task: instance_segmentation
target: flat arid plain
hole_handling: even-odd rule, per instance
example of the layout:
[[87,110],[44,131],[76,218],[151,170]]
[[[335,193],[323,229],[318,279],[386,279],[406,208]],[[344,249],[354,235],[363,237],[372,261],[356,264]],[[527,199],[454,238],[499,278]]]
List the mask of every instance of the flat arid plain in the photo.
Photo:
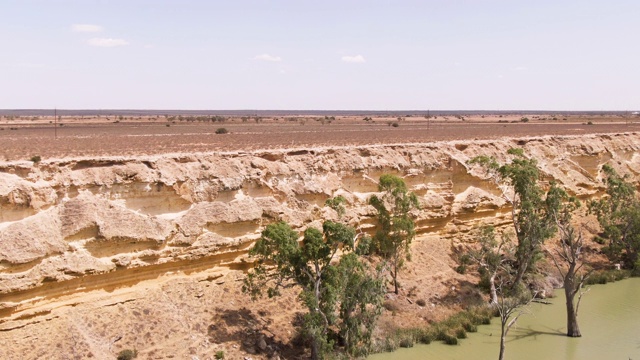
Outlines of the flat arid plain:
[[[438,321],[485,296],[476,289],[477,277],[457,273],[452,248],[468,240],[481,223],[508,227],[511,213],[498,188],[467,162],[477,155],[488,155],[505,162],[508,148],[521,147],[526,155],[534,158],[546,181],[554,179],[579,198],[590,199],[603,193],[601,166],[606,163],[622,174],[640,175],[640,118],[629,114],[496,114],[399,115],[311,114],[278,116],[132,115],[128,114],[92,116],[6,115],[0,118],[0,333],[1,359],[112,359],[123,349],[136,349],[143,359],[213,359],[221,350],[231,359],[250,357],[256,359],[297,358],[305,356],[304,348],[296,345],[294,324],[303,308],[297,303],[295,290],[286,291],[281,298],[252,301],[240,288],[250,263],[246,254],[267,224],[283,219],[298,231],[321,226],[323,220],[337,220],[341,216],[324,201],[341,194],[347,201],[341,220],[367,233],[375,228],[375,212],[366,200],[378,191],[376,180],[385,172],[402,177],[417,196],[421,207],[414,213],[418,235],[412,246],[412,258],[400,274],[401,294],[389,294],[374,336],[381,338],[399,326],[419,326]],[[541,286],[551,288],[559,286],[550,264]],[[588,242],[585,253],[596,262],[600,259],[599,244]],[[595,224],[586,230],[595,235],[599,230]]]
[[[284,115],[280,116],[178,115],[143,115],[60,116],[57,131],[54,127],[53,116],[11,115],[0,117],[0,138],[3,144],[1,156],[6,160],[21,160],[36,155],[46,158],[97,156],[132,156],[169,153],[185,153],[219,151],[245,151],[275,149],[418,143],[437,141],[489,139],[512,137],[628,132],[640,129],[640,117],[627,113],[605,114],[509,114],[465,115],[395,115]],[[218,128],[226,128],[229,132],[225,137],[215,133]]]

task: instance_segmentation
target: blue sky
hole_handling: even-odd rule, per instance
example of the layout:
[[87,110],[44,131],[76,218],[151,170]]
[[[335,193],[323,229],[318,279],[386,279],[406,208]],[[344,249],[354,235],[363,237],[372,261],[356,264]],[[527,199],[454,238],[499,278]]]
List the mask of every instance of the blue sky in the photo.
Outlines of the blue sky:
[[469,0],[379,1],[331,0],[141,1],[78,0],[60,1],[0,0],[0,108],[135,109],[178,109],[423,110],[636,110],[640,108],[640,0],[497,1]]

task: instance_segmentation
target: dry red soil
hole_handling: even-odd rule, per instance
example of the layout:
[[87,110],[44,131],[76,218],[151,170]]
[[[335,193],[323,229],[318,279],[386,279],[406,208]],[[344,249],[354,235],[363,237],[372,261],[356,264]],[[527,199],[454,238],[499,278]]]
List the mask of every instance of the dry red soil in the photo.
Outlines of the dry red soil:
[[[640,124],[616,116],[602,117],[574,116],[564,120],[535,120],[525,123],[519,122],[520,116],[511,118],[482,118],[461,120],[453,118],[441,118],[429,120],[421,118],[408,118],[399,121],[394,118],[375,118],[370,122],[363,121],[361,117],[340,117],[323,125],[320,118],[266,119],[259,123],[243,122],[239,119],[230,118],[223,123],[173,122],[158,118],[138,119],[134,121],[108,122],[101,120],[62,119],[63,126],[59,126],[56,131],[46,118],[39,120],[0,120],[0,160],[26,160],[37,154],[43,158],[149,155],[153,154],[221,151],[248,151],[265,149],[304,148],[327,146],[351,146],[375,144],[418,143],[448,140],[483,139],[551,135],[575,135],[595,133],[616,133],[640,130]],[[216,134],[216,129],[223,127],[228,130],[229,134]],[[397,122],[399,126],[390,126]]]

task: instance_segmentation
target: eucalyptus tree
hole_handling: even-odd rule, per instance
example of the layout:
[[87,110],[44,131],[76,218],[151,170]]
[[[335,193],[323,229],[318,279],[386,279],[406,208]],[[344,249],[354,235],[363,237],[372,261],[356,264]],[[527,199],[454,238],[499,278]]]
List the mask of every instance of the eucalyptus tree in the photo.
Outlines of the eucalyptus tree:
[[635,186],[629,181],[627,176],[620,176],[610,165],[604,165],[602,169],[605,176],[606,196],[598,200],[594,200],[589,203],[589,212],[595,214],[603,230],[602,236],[609,242],[604,250],[611,260],[617,262],[622,262],[625,268],[632,269],[636,271],[640,270],[640,263],[637,258],[640,250],[640,201],[637,196]]
[[513,286],[519,285],[525,275],[535,264],[541,258],[542,244],[556,232],[556,224],[552,215],[558,210],[559,203],[548,197],[549,193],[545,194],[540,182],[540,173],[535,159],[526,157],[522,149],[512,148],[507,151],[512,157],[511,162],[501,165],[497,163],[496,158],[484,156],[475,157],[469,161],[469,165],[479,165],[484,169],[485,173],[498,187],[502,191],[502,196],[511,207],[514,231],[517,239],[517,243],[515,255],[517,264],[515,277],[513,281]]
[[294,287],[300,289],[299,299],[307,309],[302,326],[303,332],[310,341],[312,359],[323,359],[334,349],[334,328],[337,328],[338,337],[342,335],[347,353],[358,354],[366,354],[375,320],[380,313],[384,291],[382,278],[369,271],[354,250],[358,235],[354,229],[343,224],[328,221],[323,224],[323,231],[310,227],[305,231],[301,244],[298,240],[299,236],[285,221],[268,225],[250,252],[250,256],[256,259],[256,265],[248,274],[244,282],[243,291],[251,294],[253,298],[260,296],[265,289],[269,297],[279,296],[281,288]]
[[378,189],[382,193],[381,197],[374,195],[369,198],[369,202],[377,211],[378,226],[373,241],[373,250],[381,256],[389,265],[389,270],[392,278],[395,295],[399,292],[398,276],[399,270],[403,267],[405,259],[410,258],[410,245],[415,235],[415,224],[410,212],[418,207],[418,200],[416,195],[409,191],[403,179],[392,174],[384,174],[379,178]]

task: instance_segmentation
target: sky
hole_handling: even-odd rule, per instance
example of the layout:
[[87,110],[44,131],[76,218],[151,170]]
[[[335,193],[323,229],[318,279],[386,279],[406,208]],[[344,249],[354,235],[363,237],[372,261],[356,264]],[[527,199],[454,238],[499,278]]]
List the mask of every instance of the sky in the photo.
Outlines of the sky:
[[640,0],[426,0],[420,1],[398,0],[201,0],[0,0],[0,109],[132,109],[239,110],[252,109],[299,110],[640,110]]

